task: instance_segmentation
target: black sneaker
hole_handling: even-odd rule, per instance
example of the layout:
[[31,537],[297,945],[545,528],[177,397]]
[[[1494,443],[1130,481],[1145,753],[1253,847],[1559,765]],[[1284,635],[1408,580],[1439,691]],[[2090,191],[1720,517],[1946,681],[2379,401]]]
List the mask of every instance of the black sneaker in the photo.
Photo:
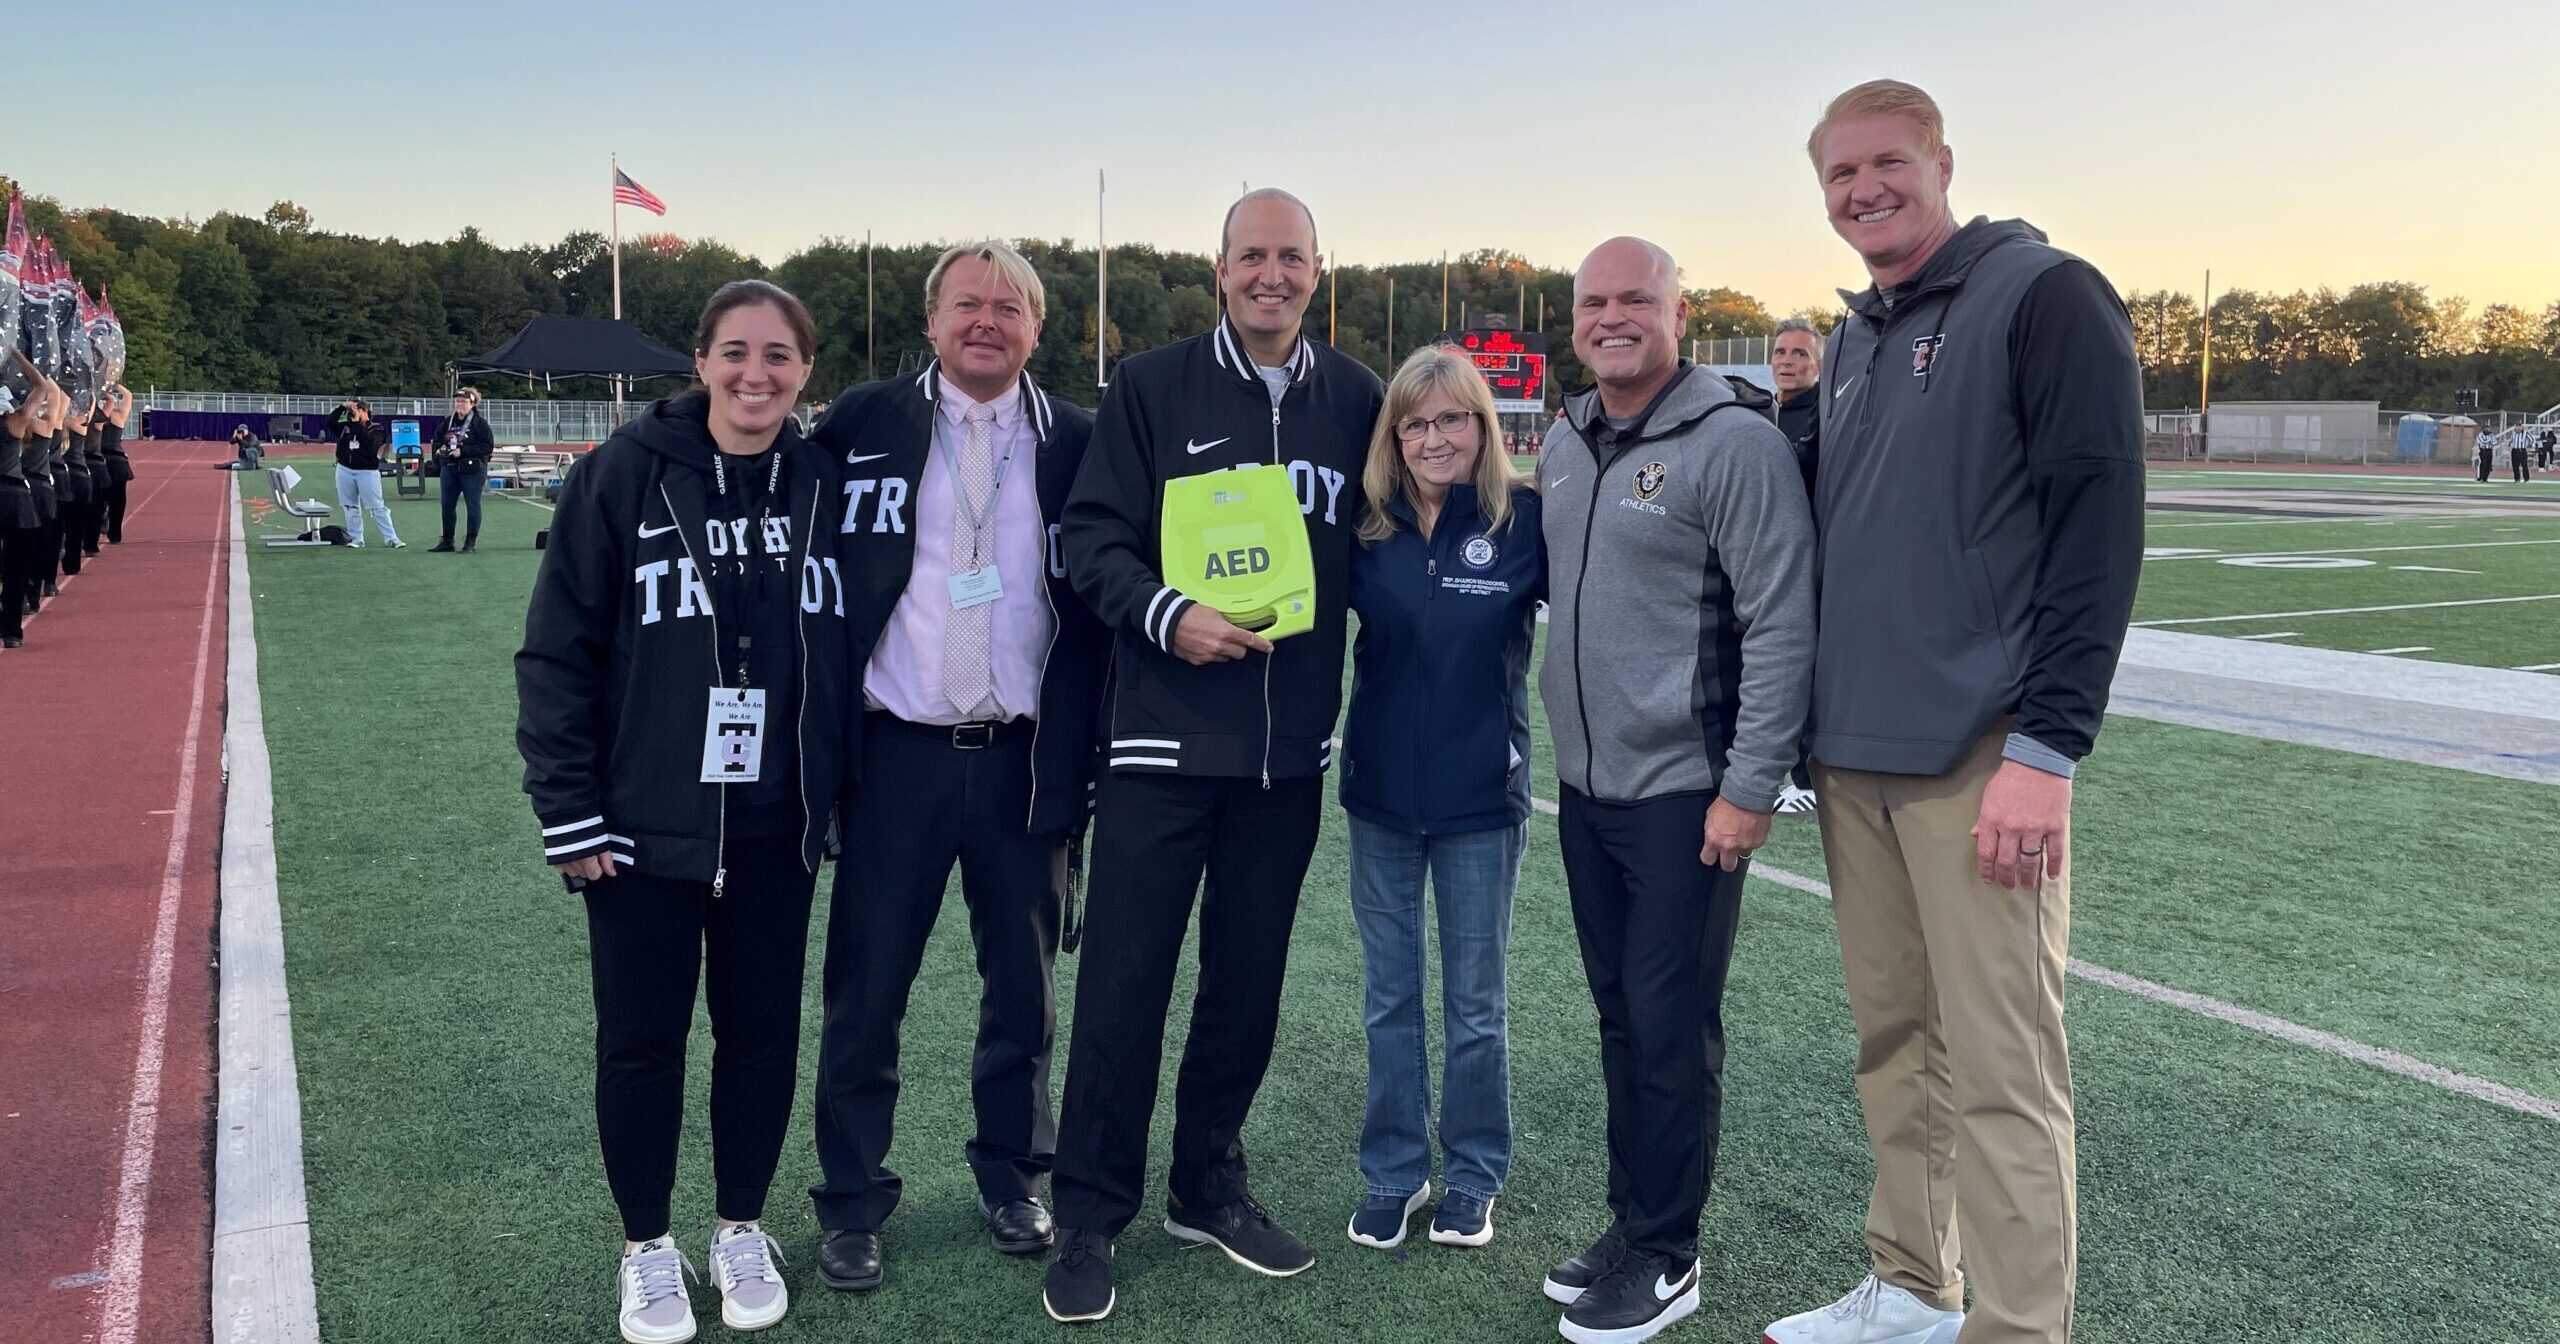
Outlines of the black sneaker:
[[1620,1226],[1614,1220],[1609,1228],[1584,1251],[1550,1269],[1543,1286],[1544,1295],[1552,1300],[1569,1306],[1611,1269],[1627,1251]]
[[460,549],[462,553],[472,553],[476,551],[476,538],[467,538],[464,542]]
[[1045,1311],[1056,1322],[1071,1324],[1100,1321],[1109,1315],[1117,1300],[1113,1279],[1113,1244],[1109,1237],[1097,1231],[1078,1228],[1059,1228],[1046,1270],[1042,1298]]
[[1427,1182],[1407,1197],[1371,1193],[1365,1197],[1350,1220],[1347,1231],[1348,1238],[1356,1244],[1380,1250],[1394,1250],[1405,1241],[1410,1217],[1429,1200],[1430,1190]]
[[1639,1344],[1694,1312],[1699,1304],[1700,1263],[1654,1252],[1630,1251],[1568,1307],[1558,1328],[1564,1338],[1578,1344]]
[[429,553],[451,553],[456,549],[450,537],[441,540],[429,549]]
[[1312,1267],[1315,1258],[1303,1242],[1276,1222],[1249,1193],[1233,1203],[1216,1209],[1186,1210],[1169,1201],[1164,1229],[1179,1239],[1216,1246],[1239,1265],[1271,1277],[1289,1277]]

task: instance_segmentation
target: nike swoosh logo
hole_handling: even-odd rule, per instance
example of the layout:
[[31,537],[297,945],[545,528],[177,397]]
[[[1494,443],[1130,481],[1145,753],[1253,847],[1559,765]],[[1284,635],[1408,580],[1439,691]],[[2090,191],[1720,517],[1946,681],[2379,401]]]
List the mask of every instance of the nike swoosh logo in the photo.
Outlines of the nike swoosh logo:
[[638,530],[639,536],[643,539],[652,538],[676,530],[676,524],[663,525],[653,528],[643,523]]
[[855,465],[883,459],[889,455],[885,453],[865,455],[848,455],[846,461],[848,465]]
[[1197,454],[1229,441],[1229,437],[1202,443],[1186,441],[1186,451],[1191,454]]
[[1653,1291],[1658,1300],[1667,1302],[1687,1289],[1695,1277],[1697,1271],[1695,1265],[1677,1284],[1659,1276]]
[[1561,485],[1571,478],[1567,476],[1560,475],[1550,480],[1547,484],[1550,489]]
[[1834,392],[1835,401],[1846,394],[1862,375],[1853,375]]

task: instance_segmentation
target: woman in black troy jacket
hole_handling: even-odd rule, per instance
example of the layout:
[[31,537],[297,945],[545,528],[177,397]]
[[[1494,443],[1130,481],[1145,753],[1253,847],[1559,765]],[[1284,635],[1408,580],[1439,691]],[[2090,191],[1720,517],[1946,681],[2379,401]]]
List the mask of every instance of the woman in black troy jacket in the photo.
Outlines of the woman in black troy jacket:
[[812,892],[846,767],[846,716],[853,697],[845,588],[835,554],[841,491],[836,470],[787,418],[810,373],[815,337],[805,307],[763,281],[738,281],[714,295],[696,332],[698,388],[654,405],[572,469],[559,502],[516,659],[520,712],[517,738],[547,860],[585,894],[597,1015],[597,1115],[607,1174],[624,1224],[620,1325],[626,1341],[691,1339],[694,1328],[670,1220],[694,986],[705,973],[714,1040],[712,1134],[718,1208],[708,1264],[732,1329],[770,1326],[788,1307],[773,1245],[757,1222],[780,1154],[794,1090],[806,937]]

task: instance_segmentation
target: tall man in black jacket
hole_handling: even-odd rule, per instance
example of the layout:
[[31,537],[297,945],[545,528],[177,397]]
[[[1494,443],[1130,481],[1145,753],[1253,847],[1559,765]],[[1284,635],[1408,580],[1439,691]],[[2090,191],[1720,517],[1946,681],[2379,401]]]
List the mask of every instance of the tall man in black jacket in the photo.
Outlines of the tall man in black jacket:
[[[1200,976],[1178,1083],[1166,1229],[1178,1238],[1217,1245],[1242,1266],[1270,1276],[1291,1276],[1313,1265],[1312,1254],[1250,1195],[1240,1133],[1273,1049],[1290,930],[1320,821],[1321,783],[1340,702],[1348,572],[1366,446],[1383,401],[1382,383],[1363,365],[1306,339],[1300,328],[1320,274],[1314,219],[1294,196],[1266,189],[1248,194],[1229,209],[1216,268],[1227,312],[1213,332],[1135,356],[1120,366],[1100,409],[1092,446],[1067,507],[1063,549],[1077,590],[1118,634],[1097,804],[1087,956],[1079,980],[1055,1178],[1059,1230],[1044,1289],[1045,1309],[1058,1321],[1096,1321],[1112,1310],[1112,1242],[1141,1206],[1167,1009],[1196,891],[1200,902]],[[1160,557],[1160,508],[1166,479],[1259,464],[1285,465],[1296,486],[1316,572],[1316,626],[1275,646],[1169,585]]]
[[886,1166],[899,1090],[899,1032],[953,866],[958,864],[981,984],[979,1028],[970,1072],[977,1128],[964,1149],[997,1250],[1034,1255],[1050,1246],[1053,1227],[1038,1190],[1056,1155],[1049,1068],[1056,1022],[1051,975],[1059,943],[1063,895],[1052,874],[1071,872],[1086,819],[1109,633],[1075,594],[1053,539],[1093,427],[1090,413],[1047,395],[1023,373],[1045,318],[1045,291],[1035,270],[1014,248],[988,241],[946,250],[925,280],[926,326],[937,356],[922,373],[858,386],[838,397],[813,437],[843,462],[847,499],[840,550],[854,597],[852,635],[862,680],[861,776],[846,805],[861,863],[839,866],[824,971],[826,1013],[816,1091],[816,1137],[825,1177],[812,1191],[823,1230],[819,1271],[831,1288],[862,1292],[882,1282],[882,1223],[900,1200],[901,1178]]
[[[2071,776],[2097,734],[2134,599],[2144,526],[2140,382],[2128,315],[2107,279],[2021,221],[1957,223],[1945,196],[1954,168],[1936,103],[1910,84],[1876,80],[1835,98],[1808,143],[1834,229],[1859,253],[1872,279],[1831,339],[1816,508],[1823,571],[1810,748],[1847,988],[1860,1039],[1856,1078],[1877,1169],[1866,1222],[1872,1279],[1838,1303],[1773,1324],[1772,1344],[1962,1337],[1966,1344],[2067,1341],[2073,1324],[2077,1270],[2074,1105],[2062,1018],[2068,939]],[[1973,1277],[1974,1313],[1964,1322],[1964,1271]]]

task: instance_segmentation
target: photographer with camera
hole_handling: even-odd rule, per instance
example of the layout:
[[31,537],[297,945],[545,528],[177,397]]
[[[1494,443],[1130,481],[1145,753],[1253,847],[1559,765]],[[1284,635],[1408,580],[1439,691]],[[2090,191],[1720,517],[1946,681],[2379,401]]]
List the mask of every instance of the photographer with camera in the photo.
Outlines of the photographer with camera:
[[337,496],[351,548],[363,548],[366,518],[370,516],[388,548],[401,549],[405,544],[398,538],[382,495],[380,469],[389,434],[373,418],[368,404],[359,398],[349,400],[330,418],[335,441]]
[[482,493],[487,480],[489,462],[494,450],[494,435],[485,417],[479,414],[480,395],[475,388],[463,387],[454,394],[452,414],[433,442],[441,489],[442,536],[431,552],[453,552],[457,502],[467,502],[468,526],[460,551],[473,552],[482,523]]

